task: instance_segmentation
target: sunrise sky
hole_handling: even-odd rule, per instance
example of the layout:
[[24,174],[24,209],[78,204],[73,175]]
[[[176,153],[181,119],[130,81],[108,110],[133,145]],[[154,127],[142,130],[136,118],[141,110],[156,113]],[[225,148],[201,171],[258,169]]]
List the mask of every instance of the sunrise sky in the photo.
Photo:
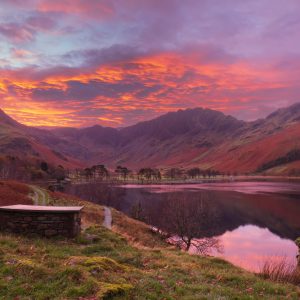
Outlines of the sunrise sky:
[[300,59],[300,0],[113,0],[0,0],[0,108],[22,123],[38,126],[88,126],[96,124],[119,127],[150,119],[169,111],[200,106],[219,110],[245,120],[252,120],[265,116],[276,109],[299,101]]

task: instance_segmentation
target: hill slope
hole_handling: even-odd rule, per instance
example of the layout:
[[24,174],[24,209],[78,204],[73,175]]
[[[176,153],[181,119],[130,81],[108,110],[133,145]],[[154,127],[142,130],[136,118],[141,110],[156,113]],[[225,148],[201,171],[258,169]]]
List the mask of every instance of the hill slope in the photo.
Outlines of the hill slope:
[[[72,143],[78,142],[81,146],[89,148],[87,162],[91,164],[101,162],[113,168],[120,163],[135,169],[146,166],[153,167],[170,167],[174,166],[212,168],[226,172],[255,172],[265,164],[280,157],[284,156],[295,149],[300,149],[300,104],[296,104],[288,108],[280,109],[264,119],[253,122],[244,122],[218,112],[207,109],[198,108],[169,113],[158,118],[119,130],[97,126],[91,128],[53,131],[61,138]],[[276,170],[276,174],[287,175],[293,171],[298,170],[298,161],[291,163],[287,166]]]
[[6,234],[0,234],[1,251],[0,278],[0,299],[7,299],[139,299],[263,299],[277,299],[282,298],[299,299],[300,289],[289,284],[275,283],[235,267],[220,259],[190,255],[169,247],[159,237],[152,234],[147,225],[131,219],[116,211],[113,211],[114,224],[112,232],[101,226],[103,219],[103,208],[99,206],[62,194],[52,194],[51,204],[85,205],[82,217],[85,229],[77,239],[37,239],[33,237],[22,237]]
[[[157,167],[161,168],[178,167],[192,167],[197,166],[205,169],[212,168],[225,172],[237,172],[248,173],[262,171],[271,174],[285,175],[300,174],[299,164],[300,158],[285,163],[281,158],[289,155],[289,153],[300,148],[300,103],[299,103],[272,113],[267,118],[251,122],[245,122],[212,110],[197,108],[168,113],[155,119],[122,129],[107,128],[98,125],[88,128],[77,129],[73,128],[61,128],[50,130],[45,130],[24,126],[14,121],[2,112],[0,116],[0,153],[10,153],[41,158],[70,168],[101,163],[113,169],[117,164],[125,165],[133,169],[138,169],[142,167]],[[262,168],[277,160],[282,163],[271,168]]]
[[25,126],[15,121],[7,115],[0,109],[0,155],[5,156],[5,155],[18,157],[23,160],[31,161],[31,162],[44,160],[54,165],[61,165],[68,168],[83,165],[75,159],[65,156],[55,149],[57,149],[54,145],[61,142],[58,138],[48,131]]

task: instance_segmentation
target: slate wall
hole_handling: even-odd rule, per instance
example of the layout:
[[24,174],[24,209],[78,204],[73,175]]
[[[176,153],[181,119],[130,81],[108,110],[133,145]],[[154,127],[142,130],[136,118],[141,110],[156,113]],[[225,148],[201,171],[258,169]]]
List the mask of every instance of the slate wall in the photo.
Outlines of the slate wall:
[[80,228],[81,222],[80,213],[68,212],[42,212],[20,211],[0,211],[0,230],[3,231],[16,233],[20,234],[24,234],[37,235],[47,237],[59,236],[70,237],[74,237],[80,232]]

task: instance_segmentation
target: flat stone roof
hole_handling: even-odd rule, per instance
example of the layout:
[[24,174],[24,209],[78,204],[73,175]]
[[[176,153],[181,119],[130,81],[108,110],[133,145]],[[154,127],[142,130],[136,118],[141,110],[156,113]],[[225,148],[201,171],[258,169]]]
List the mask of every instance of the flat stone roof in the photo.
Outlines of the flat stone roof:
[[0,211],[17,211],[36,212],[43,212],[62,213],[71,212],[75,213],[76,212],[80,212],[83,208],[83,206],[47,206],[29,205],[12,205],[8,206],[4,206],[0,207]]

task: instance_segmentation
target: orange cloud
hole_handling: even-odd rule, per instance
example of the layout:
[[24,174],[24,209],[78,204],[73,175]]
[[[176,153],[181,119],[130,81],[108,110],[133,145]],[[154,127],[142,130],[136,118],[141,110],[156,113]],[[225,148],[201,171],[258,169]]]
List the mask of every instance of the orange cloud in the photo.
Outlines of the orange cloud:
[[280,73],[271,70],[256,68],[244,62],[208,61],[195,54],[186,56],[180,53],[170,52],[141,57],[117,63],[108,64],[97,67],[93,70],[85,69],[78,69],[66,72],[62,69],[55,72],[45,72],[43,76],[36,74],[36,70],[1,71],[0,88],[0,94],[2,98],[2,108],[18,120],[28,125],[43,126],[88,126],[99,122],[108,126],[122,126],[151,118],[165,112],[182,108],[201,106],[220,110],[231,113],[247,106],[247,102],[255,98],[255,93],[263,93],[266,89],[275,90],[286,88],[286,84],[280,80]]
[[67,0],[63,1],[59,0],[43,0],[38,3],[37,10],[44,12],[57,12],[71,14],[80,15],[94,18],[99,20],[99,18],[105,18],[103,19],[110,18],[114,13],[114,8],[111,1],[107,1],[89,0],[90,1],[82,0]]

